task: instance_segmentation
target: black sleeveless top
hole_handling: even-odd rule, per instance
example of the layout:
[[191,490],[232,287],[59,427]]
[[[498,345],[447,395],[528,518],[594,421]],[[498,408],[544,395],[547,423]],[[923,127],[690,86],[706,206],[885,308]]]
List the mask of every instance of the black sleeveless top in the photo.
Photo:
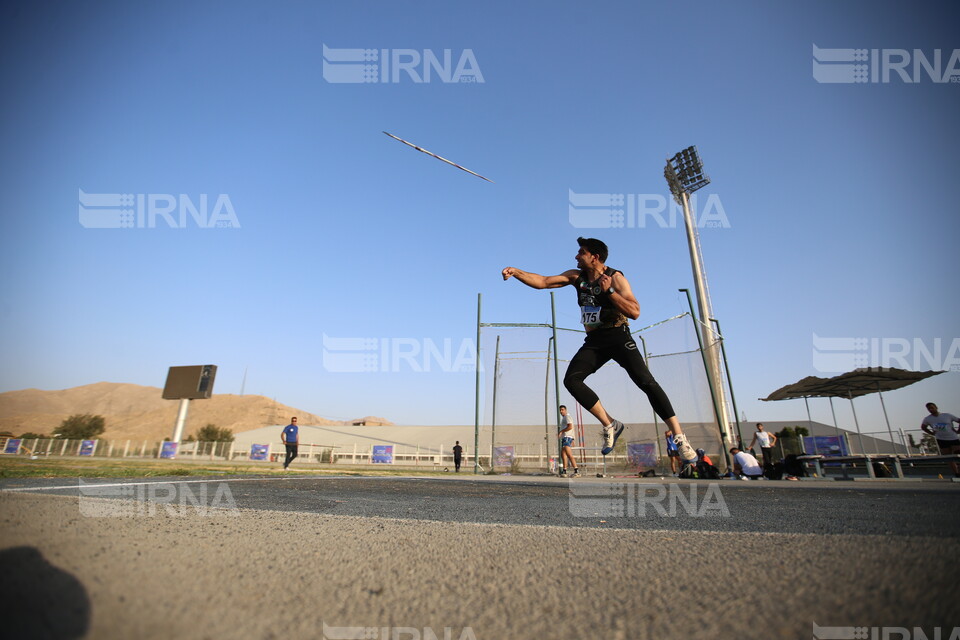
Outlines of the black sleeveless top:
[[[606,291],[602,291],[599,284],[589,282],[581,271],[574,284],[577,291],[578,301],[582,315],[581,321],[588,330],[617,327],[628,324],[628,319],[616,307],[610,299],[610,295]],[[623,273],[615,269],[607,267],[604,273],[612,278],[616,273]]]

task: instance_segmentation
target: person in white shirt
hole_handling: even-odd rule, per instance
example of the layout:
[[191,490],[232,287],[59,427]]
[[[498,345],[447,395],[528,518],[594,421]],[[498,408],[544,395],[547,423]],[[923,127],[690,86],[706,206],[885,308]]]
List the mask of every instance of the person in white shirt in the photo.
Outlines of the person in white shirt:
[[[939,412],[937,405],[931,402],[925,405],[930,414],[923,419],[920,428],[926,433],[935,437],[942,455],[960,454],[960,434],[953,424],[955,422],[960,423],[960,418],[948,413]],[[960,470],[956,461],[951,461],[950,465],[955,477],[960,477]]]
[[571,448],[574,442],[573,431],[574,424],[570,419],[565,405],[560,405],[560,412],[561,415],[558,436],[561,442],[561,467],[560,476],[566,475],[566,470],[571,468],[572,472],[571,477],[580,477],[576,462],[572,454]]
[[764,467],[772,464],[772,449],[777,440],[777,436],[771,433],[765,431],[762,423],[757,423],[756,428],[757,430],[748,448],[748,450],[753,448],[754,444],[760,444]]
[[763,471],[757,459],[752,455],[743,451],[736,447],[732,447],[729,452],[733,455],[734,469],[735,473],[744,477],[744,479],[750,478],[755,479],[763,477]]

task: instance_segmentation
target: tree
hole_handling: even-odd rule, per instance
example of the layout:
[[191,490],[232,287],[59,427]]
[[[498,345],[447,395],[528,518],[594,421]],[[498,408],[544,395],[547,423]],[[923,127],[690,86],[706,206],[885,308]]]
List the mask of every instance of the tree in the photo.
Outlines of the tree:
[[935,455],[939,452],[934,436],[926,433],[921,437],[920,443],[917,443],[912,433],[908,433],[909,443],[910,447],[918,450],[922,455],[931,454]]
[[198,431],[196,435],[196,440],[203,442],[233,442],[235,438],[231,430],[226,428],[218,428],[215,424],[209,423]]
[[74,414],[63,421],[57,430],[56,437],[67,439],[91,439],[105,431],[105,420],[103,416],[87,414]]
[[802,426],[796,426],[792,427],[785,427],[775,434],[779,438],[795,438],[809,436],[809,428]]
[[18,436],[22,439],[46,439],[50,437],[43,434],[39,434],[32,432],[26,432]]

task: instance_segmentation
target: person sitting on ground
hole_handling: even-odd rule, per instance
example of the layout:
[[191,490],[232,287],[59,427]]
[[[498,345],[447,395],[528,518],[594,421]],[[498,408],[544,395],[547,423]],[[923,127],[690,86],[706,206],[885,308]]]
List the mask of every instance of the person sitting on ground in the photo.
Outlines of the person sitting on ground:
[[710,458],[706,454],[704,449],[701,448],[696,450],[698,458],[696,464],[698,477],[702,479],[718,479],[721,477],[719,471],[712,462]]
[[737,447],[733,447],[729,450],[734,459],[734,471],[743,479],[758,479],[763,477],[763,470],[756,458],[752,455],[741,450]]

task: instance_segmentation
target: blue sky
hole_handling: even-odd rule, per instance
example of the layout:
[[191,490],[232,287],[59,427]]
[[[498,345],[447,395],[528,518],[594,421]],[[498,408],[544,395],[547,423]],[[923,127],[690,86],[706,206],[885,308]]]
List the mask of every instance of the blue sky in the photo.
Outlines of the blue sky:
[[[483,293],[485,321],[548,322],[549,296],[499,278],[505,265],[551,274],[573,267],[577,235],[600,236],[611,248],[609,263],[625,272],[642,306],[641,327],[687,310],[680,288],[693,286],[683,225],[578,230],[569,222],[569,193],[665,194],[663,160],[686,146],[697,144],[712,182],[697,195],[719,202],[728,225],[699,231],[715,312],[724,329],[738,404],[750,421],[803,419],[803,403],[761,403],[755,400],[816,370],[813,337],[864,338],[876,345],[908,344],[907,362],[913,365],[918,343],[931,351],[939,341],[946,365],[958,335],[956,177],[960,83],[936,83],[921,72],[917,82],[819,83],[812,77],[812,47],[942,52],[944,66],[959,44],[955,3],[797,2],[586,3],[310,2],[17,2],[3,4],[0,46],[3,119],[0,261],[4,294],[0,303],[0,391],[28,388],[57,389],[103,381],[162,386],[169,365],[217,363],[217,393],[239,393],[246,370],[246,390],[334,419],[378,414],[403,424],[472,424],[474,375],[464,370],[337,372],[325,359],[323,337],[373,339],[377,344],[460,345],[475,335],[477,293]],[[396,82],[353,84],[330,82],[323,76],[323,48],[368,49],[473,55],[483,82]],[[77,213],[79,191],[94,194],[171,194],[177,201],[226,196],[239,227],[202,228],[192,219],[175,229],[159,217],[154,228],[84,228]],[[885,397],[894,428],[917,426],[929,399],[960,415],[960,372],[951,372]],[[382,131],[398,135],[493,179],[485,182],[392,141]],[[856,404],[865,430],[886,430],[876,397]],[[578,318],[572,292],[559,291],[559,322],[572,327]],[[828,404],[813,402],[814,419],[831,422]],[[848,403],[837,404],[841,426],[853,426]]]

